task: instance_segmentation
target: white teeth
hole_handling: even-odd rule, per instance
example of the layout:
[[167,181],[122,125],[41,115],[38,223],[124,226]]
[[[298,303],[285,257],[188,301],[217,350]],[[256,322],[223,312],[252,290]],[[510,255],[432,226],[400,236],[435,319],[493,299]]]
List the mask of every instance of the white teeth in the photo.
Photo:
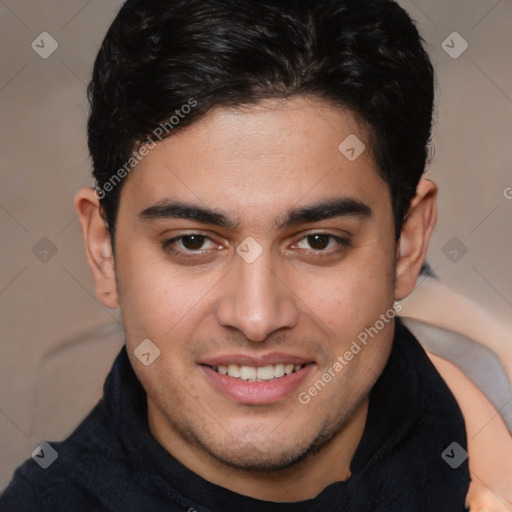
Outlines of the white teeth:
[[248,381],[267,381],[288,375],[301,369],[303,365],[284,364],[268,365],[261,367],[240,366],[235,364],[231,364],[227,366],[219,366],[215,368],[220,374],[229,376],[233,378],[239,378]]
[[274,378],[274,366],[272,365],[267,365],[269,366],[259,367],[257,368],[256,375],[257,379],[264,380],[269,380]]
[[227,372],[230,377],[240,378],[240,368],[238,365],[232,364],[227,367]]
[[274,374],[275,378],[279,378],[284,376],[285,372],[285,365],[283,364],[278,364],[274,366]]
[[240,366],[240,378],[243,380],[255,380],[257,376],[257,372],[255,367]]

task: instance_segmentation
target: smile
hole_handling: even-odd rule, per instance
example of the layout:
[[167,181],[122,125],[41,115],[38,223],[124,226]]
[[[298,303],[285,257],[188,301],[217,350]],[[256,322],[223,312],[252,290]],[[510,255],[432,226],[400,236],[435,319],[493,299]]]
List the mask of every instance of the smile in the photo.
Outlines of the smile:
[[296,372],[306,365],[296,365],[289,363],[287,364],[281,364],[260,366],[260,367],[240,365],[236,364],[223,365],[212,367],[212,369],[222,375],[228,375],[229,377],[251,382],[257,382],[270,381],[281,378]]
[[246,405],[266,405],[279,402],[294,396],[297,390],[317,365],[310,363],[303,364],[291,363],[266,364],[262,366],[250,366],[242,364],[229,364],[225,361],[222,365],[212,365],[204,364],[198,365],[206,379],[215,391],[231,401]]

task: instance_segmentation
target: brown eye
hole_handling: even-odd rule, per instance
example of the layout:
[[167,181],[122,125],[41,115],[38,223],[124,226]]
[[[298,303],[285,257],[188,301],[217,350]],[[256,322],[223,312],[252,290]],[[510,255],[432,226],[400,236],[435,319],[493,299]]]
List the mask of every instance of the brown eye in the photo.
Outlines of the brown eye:
[[314,234],[307,236],[307,240],[310,247],[315,250],[325,250],[329,245],[331,238],[329,235],[323,234]]
[[161,245],[163,250],[170,256],[170,260],[177,264],[186,265],[198,265],[214,261],[224,249],[223,245],[217,243],[208,236],[199,232],[193,233],[185,234],[163,241]]
[[162,248],[169,253],[186,255],[191,256],[196,256],[210,252],[215,249],[220,249],[219,245],[217,244],[209,237],[200,233],[190,233],[167,240],[162,243]]
[[200,235],[187,235],[181,237],[181,244],[185,249],[194,251],[202,249],[204,244],[207,237]]
[[341,250],[346,247],[351,247],[350,240],[327,233],[318,232],[320,233],[312,233],[303,237],[297,244],[298,248],[313,251],[329,253],[337,249]]

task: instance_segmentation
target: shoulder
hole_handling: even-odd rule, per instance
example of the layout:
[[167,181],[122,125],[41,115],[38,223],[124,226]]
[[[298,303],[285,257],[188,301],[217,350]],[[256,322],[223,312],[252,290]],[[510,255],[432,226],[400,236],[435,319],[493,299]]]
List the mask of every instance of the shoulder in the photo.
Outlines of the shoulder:
[[32,459],[28,459],[16,470],[10,483],[0,497],[0,509],[4,512],[32,512],[36,510],[40,512],[56,512],[68,510],[72,503],[73,511],[82,512],[95,510],[97,504],[78,486],[74,485],[72,481],[62,467],[41,469]]
[[10,483],[0,497],[0,510],[7,512],[34,512],[47,512],[69,511],[71,503],[73,512],[105,510],[97,500],[97,482],[109,482],[111,474],[126,472],[126,465],[123,461],[123,452],[114,433],[105,422],[104,405],[100,402],[73,433],[65,441],[48,443],[55,452],[55,458],[48,467],[44,468],[31,458],[27,460],[16,470]]
[[373,431],[372,437],[381,441],[371,445],[369,462],[365,468],[366,484],[373,483],[386,498],[386,503],[393,503],[393,510],[429,510],[448,511],[463,510],[465,498],[470,481],[467,457],[467,440],[464,420],[456,400],[419,343],[398,319],[392,352],[385,370],[377,382],[370,396],[371,415],[368,419],[368,425]]

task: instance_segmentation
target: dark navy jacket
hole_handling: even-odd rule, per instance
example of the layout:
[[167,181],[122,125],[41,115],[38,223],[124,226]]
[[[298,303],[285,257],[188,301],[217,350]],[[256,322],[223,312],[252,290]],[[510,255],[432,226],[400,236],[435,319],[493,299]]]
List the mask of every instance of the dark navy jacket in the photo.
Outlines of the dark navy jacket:
[[281,511],[285,512],[336,511],[363,512],[463,512],[470,479],[465,453],[466,435],[461,413],[452,395],[414,337],[398,319],[392,351],[387,365],[371,392],[366,426],[351,465],[352,476],[346,481],[331,484],[314,499],[295,503],[274,503],[257,500],[240,495],[206,481],[182,465],[161,447],[151,435],[147,425],[145,393],[133,371],[124,348],[118,356],[105,383],[103,398],[75,431],[65,441],[50,443],[59,456],[46,470],[30,458],[16,471],[10,484],[0,499],[0,512],[97,512],[101,511],[134,512],[196,512],[218,511],[260,512]]

